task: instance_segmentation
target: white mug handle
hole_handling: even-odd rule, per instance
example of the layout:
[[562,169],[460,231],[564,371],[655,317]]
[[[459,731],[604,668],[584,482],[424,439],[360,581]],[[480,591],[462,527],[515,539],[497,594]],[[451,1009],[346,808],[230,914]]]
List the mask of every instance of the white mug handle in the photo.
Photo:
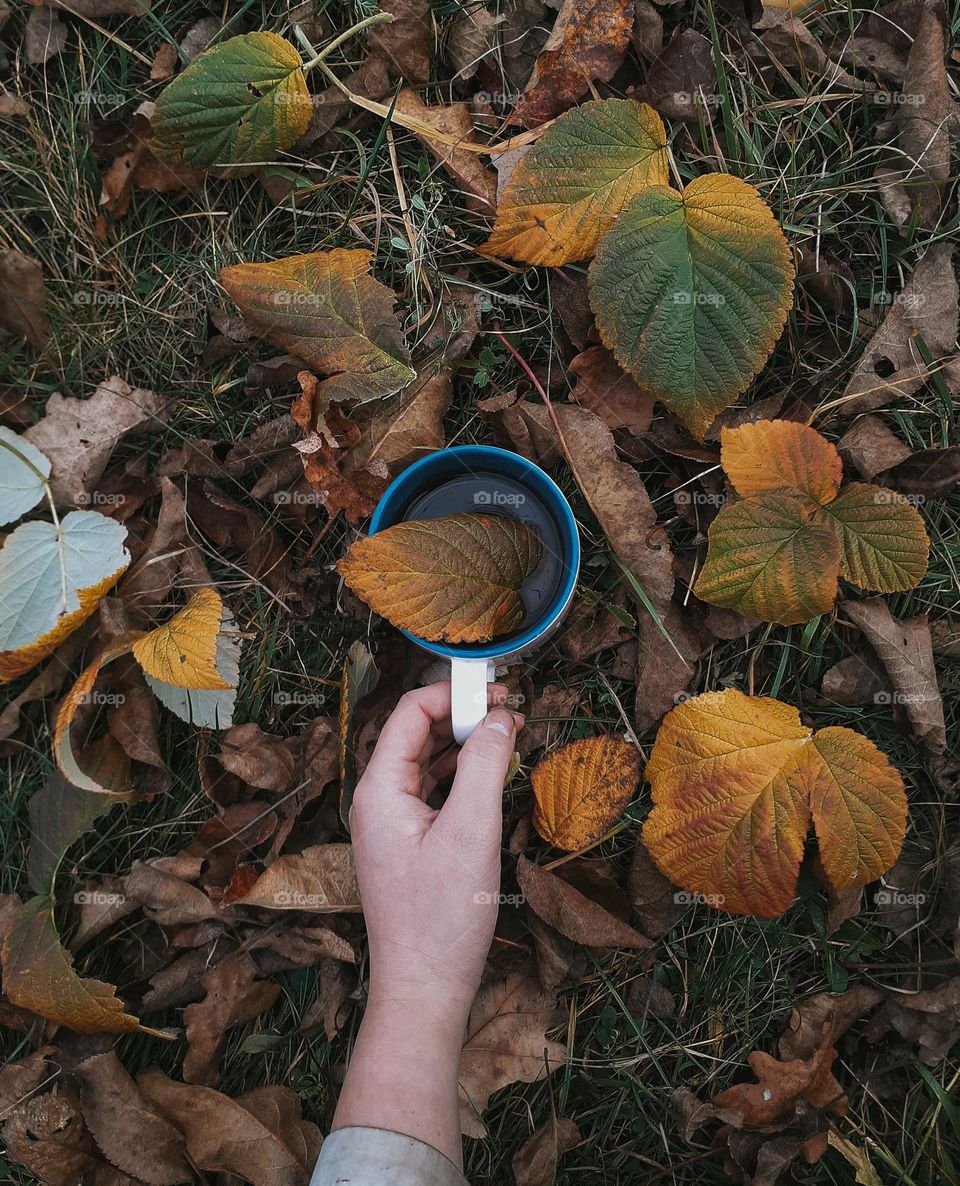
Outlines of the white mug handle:
[[489,660],[458,657],[451,659],[451,712],[454,738],[458,744],[463,744],[487,714],[487,685],[495,679],[495,664]]

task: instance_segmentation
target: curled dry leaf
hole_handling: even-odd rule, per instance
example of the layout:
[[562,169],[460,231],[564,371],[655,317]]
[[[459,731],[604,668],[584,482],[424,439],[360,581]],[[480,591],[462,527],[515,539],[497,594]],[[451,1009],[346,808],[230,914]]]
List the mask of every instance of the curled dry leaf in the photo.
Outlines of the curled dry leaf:
[[561,1044],[546,1038],[545,1031],[563,1023],[564,1013],[556,1007],[555,996],[542,993],[532,972],[517,972],[500,981],[481,986],[470,1013],[460,1060],[459,1085],[461,1128],[464,1135],[480,1139],[487,1134],[481,1117],[492,1094],[512,1082],[536,1082],[563,1065],[565,1051]]
[[722,509],[710,526],[708,556],[693,590],[704,602],[783,624],[801,623],[828,611],[836,600],[839,576],[861,587],[889,593],[914,587],[926,572],[929,542],[922,518],[904,497],[877,486],[854,482],[840,491],[842,462],[836,448],[813,429],[789,420],[761,421],[721,432],[721,464],[743,499]]
[[326,912],[350,912],[360,910],[360,899],[351,847],[347,844],[326,844],[308,848],[297,854],[288,854],[278,857],[241,896],[224,900],[224,905],[231,904],[253,906],[276,910],[300,910]]
[[588,88],[592,81],[609,82],[624,59],[633,27],[634,7],[632,0],[563,0],[552,31],[538,58],[525,92],[516,108],[515,118],[532,127],[544,122],[573,105]]
[[174,1082],[154,1068],[138,1074],[136,1082],[143,1099],[182,1133],[190,1165],[210,1172],[234,1175],[253,1186],[307,1186],[322,1143],[316,1126],[300,1118],[300,1101],[294,1092],[283,1086],[261,1087],[233,1099],[208,1087]]
[[454,643],[483,641],[519,629],[526,611],[519,591],[525,580],[535,572],[541,560],[542,545],[536,530],[519,520],[479,513],[460,513],[432,520],[410,520],[356,541],[336,567],[347,585],[373,609],[399,628],[429,640]]
[[569,364],[569,369],[578,379],[570,394],[570,399],[600,417],[610,430],[624,428],[635,435],[642,435],[649,429],[653,416],[654,399],[638,386],[633,379],[622,370],[610,351],[603,347],[593,346],[573,358]]
[[801,724],[797,709],[772,699],[747,696],[733,689],[700,695],[681,704],[665,717],[644,774],[651,785],[654,806],[643,827],[643,840],[660,870],[679,886],[730,912],[776,918],[793,900],[806,836],[812,819],[825,872],[834,888],[843,889],[869,884],[895,863],[905,834],[907,805],[903,779],[873,742],[845,727],[829,727],[814,732]]
[[[439,142],[417,131],[417,137],[437,159],[464,194],[466,207],[488,215],[496,207],[497,183],[495,172],[481,161],[477,153]],[[421,101],[415,91],[405,88],[396,99],[395,110],[414,118],[457,142],[475,143],[475,130],[469,107],[465,102],[429,107]]]
[[946,747],[946,732],[943,702],[938,688],[929,623],[925,615],[904,621],[895,618],[881,599],[873,598],[862,601],[846,601],[842,606],[845,616],[856,624],[870,643],[887,672],[896,693],[895,702],[902,705],[918,740],[934,754],[943,753]]
[[160,94],[154,115],[152,149],[160,159],[181,161],[221,176],[238,176],[260,162],[272,161],[305,133],[314,109],[304,79],[300,54],[289,42],[272,32],[255,32],[230,38],[197,56]]
[[319,406],[347,399],[361,402],[397,392],[416,376],[409,364],[409,353],[394,308],[395,294],[370,275],[371,252],[361,249],[339,249],[289,257],[269,263],[244,263],[222,269],[221,283],[255,329],[320,372],[331,376],[318,388]]
[[677,414],[700,441],[717,415],[745,390],[767,359],[783,329],[791,303],[794,271],[788,244],[770,209],[751,185],[727,174],[707,174],[691,182],[681,193],[665,185],[650,186],[631,200],[620,218],[601,239],[589,271],[591,304],[603,342],[643,388]]
[[49,332],[49,325],[45,310],[46,302],[46,291],[42,266],[37,260],[14,249],[0,252],[0,340],[9,335],[26,338],[37,352],[43,351]]
[[533,264],[558,265],[592,256],[601,237],[633,197],[649,185],[667,185],[666,131],[652,108],[632,100],[592,101],[559,117],[521,159],[498,206],[495,226],[483,249],[493,255],[506,256]]
[[542,760],[532,772],[531,781],[535,798],[534,825],[541,836],[555,847],[570,851],[583,849],[603,837],[618,819],[635,793],[639,779],[639,763],[635,747],[618,736],[603,736],[570,743]]
[[574,942],[591,947],[619,947],[642,949],[653,946],[651,941],[566,881],[529,861],[521,855],[517,863],[517,879],[519,887],[531,910],[546,923]]
[[577,1126],[571,1119],[552,1116],[533,1133],[513,1157],[512,1165],[516,1186],[553,1186],[559,1158],[566,1152],[576,1146],[582,1138]]

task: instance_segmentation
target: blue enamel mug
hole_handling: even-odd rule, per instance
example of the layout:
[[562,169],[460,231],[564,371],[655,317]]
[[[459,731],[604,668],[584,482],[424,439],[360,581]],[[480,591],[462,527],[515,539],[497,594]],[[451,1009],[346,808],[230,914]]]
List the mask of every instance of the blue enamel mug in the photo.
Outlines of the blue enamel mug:
[[494,679],[497,664],[506,665],[532,652],[558,628],[569,608],[575,592],[580,563],[580,542],[576,521],[568,501],[554,481],[539,467],[517,454],[495,447],[471,445],[446,448],[426,456],[405,469],[384,492],[371,519],[370,535],[407,520],[435,518],[464,511],[486,512],[523,520],[537,529],[543,545],[540,565],[521,590],[527,612],[519,630],[484,643],[451,645],[429,641],[405,631],[406,636],[423,649],[450,660],[451,672],[453,732],[457,743],[463,743],[487,713],[487,684]]

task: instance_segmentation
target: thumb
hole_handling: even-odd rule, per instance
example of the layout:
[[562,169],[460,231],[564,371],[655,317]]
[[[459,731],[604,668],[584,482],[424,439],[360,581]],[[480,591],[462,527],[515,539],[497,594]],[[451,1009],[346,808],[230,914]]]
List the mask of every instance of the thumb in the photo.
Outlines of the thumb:
[[457,771],[449,796],[441,811],[439,820],[444,830],[451,829],[454,834],[469,835],[490,831],[500,834],[502,793],[514,750],[518,724],[522,725],[523,717],[502,708],[493,708],[477,727],[462,747],[457,764]]

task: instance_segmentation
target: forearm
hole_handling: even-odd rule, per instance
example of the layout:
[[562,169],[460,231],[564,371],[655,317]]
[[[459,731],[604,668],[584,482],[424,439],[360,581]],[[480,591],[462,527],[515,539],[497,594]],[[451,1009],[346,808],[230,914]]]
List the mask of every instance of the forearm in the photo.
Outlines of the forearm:
[[459,1057],[465,1023],[461,1016],[396,1003],[371,1001],[367,1007],[337,1106],[332,1130],[361,1125],[403,1133],[435,1147],[458,1167],[463,1164],[457,1096]]

